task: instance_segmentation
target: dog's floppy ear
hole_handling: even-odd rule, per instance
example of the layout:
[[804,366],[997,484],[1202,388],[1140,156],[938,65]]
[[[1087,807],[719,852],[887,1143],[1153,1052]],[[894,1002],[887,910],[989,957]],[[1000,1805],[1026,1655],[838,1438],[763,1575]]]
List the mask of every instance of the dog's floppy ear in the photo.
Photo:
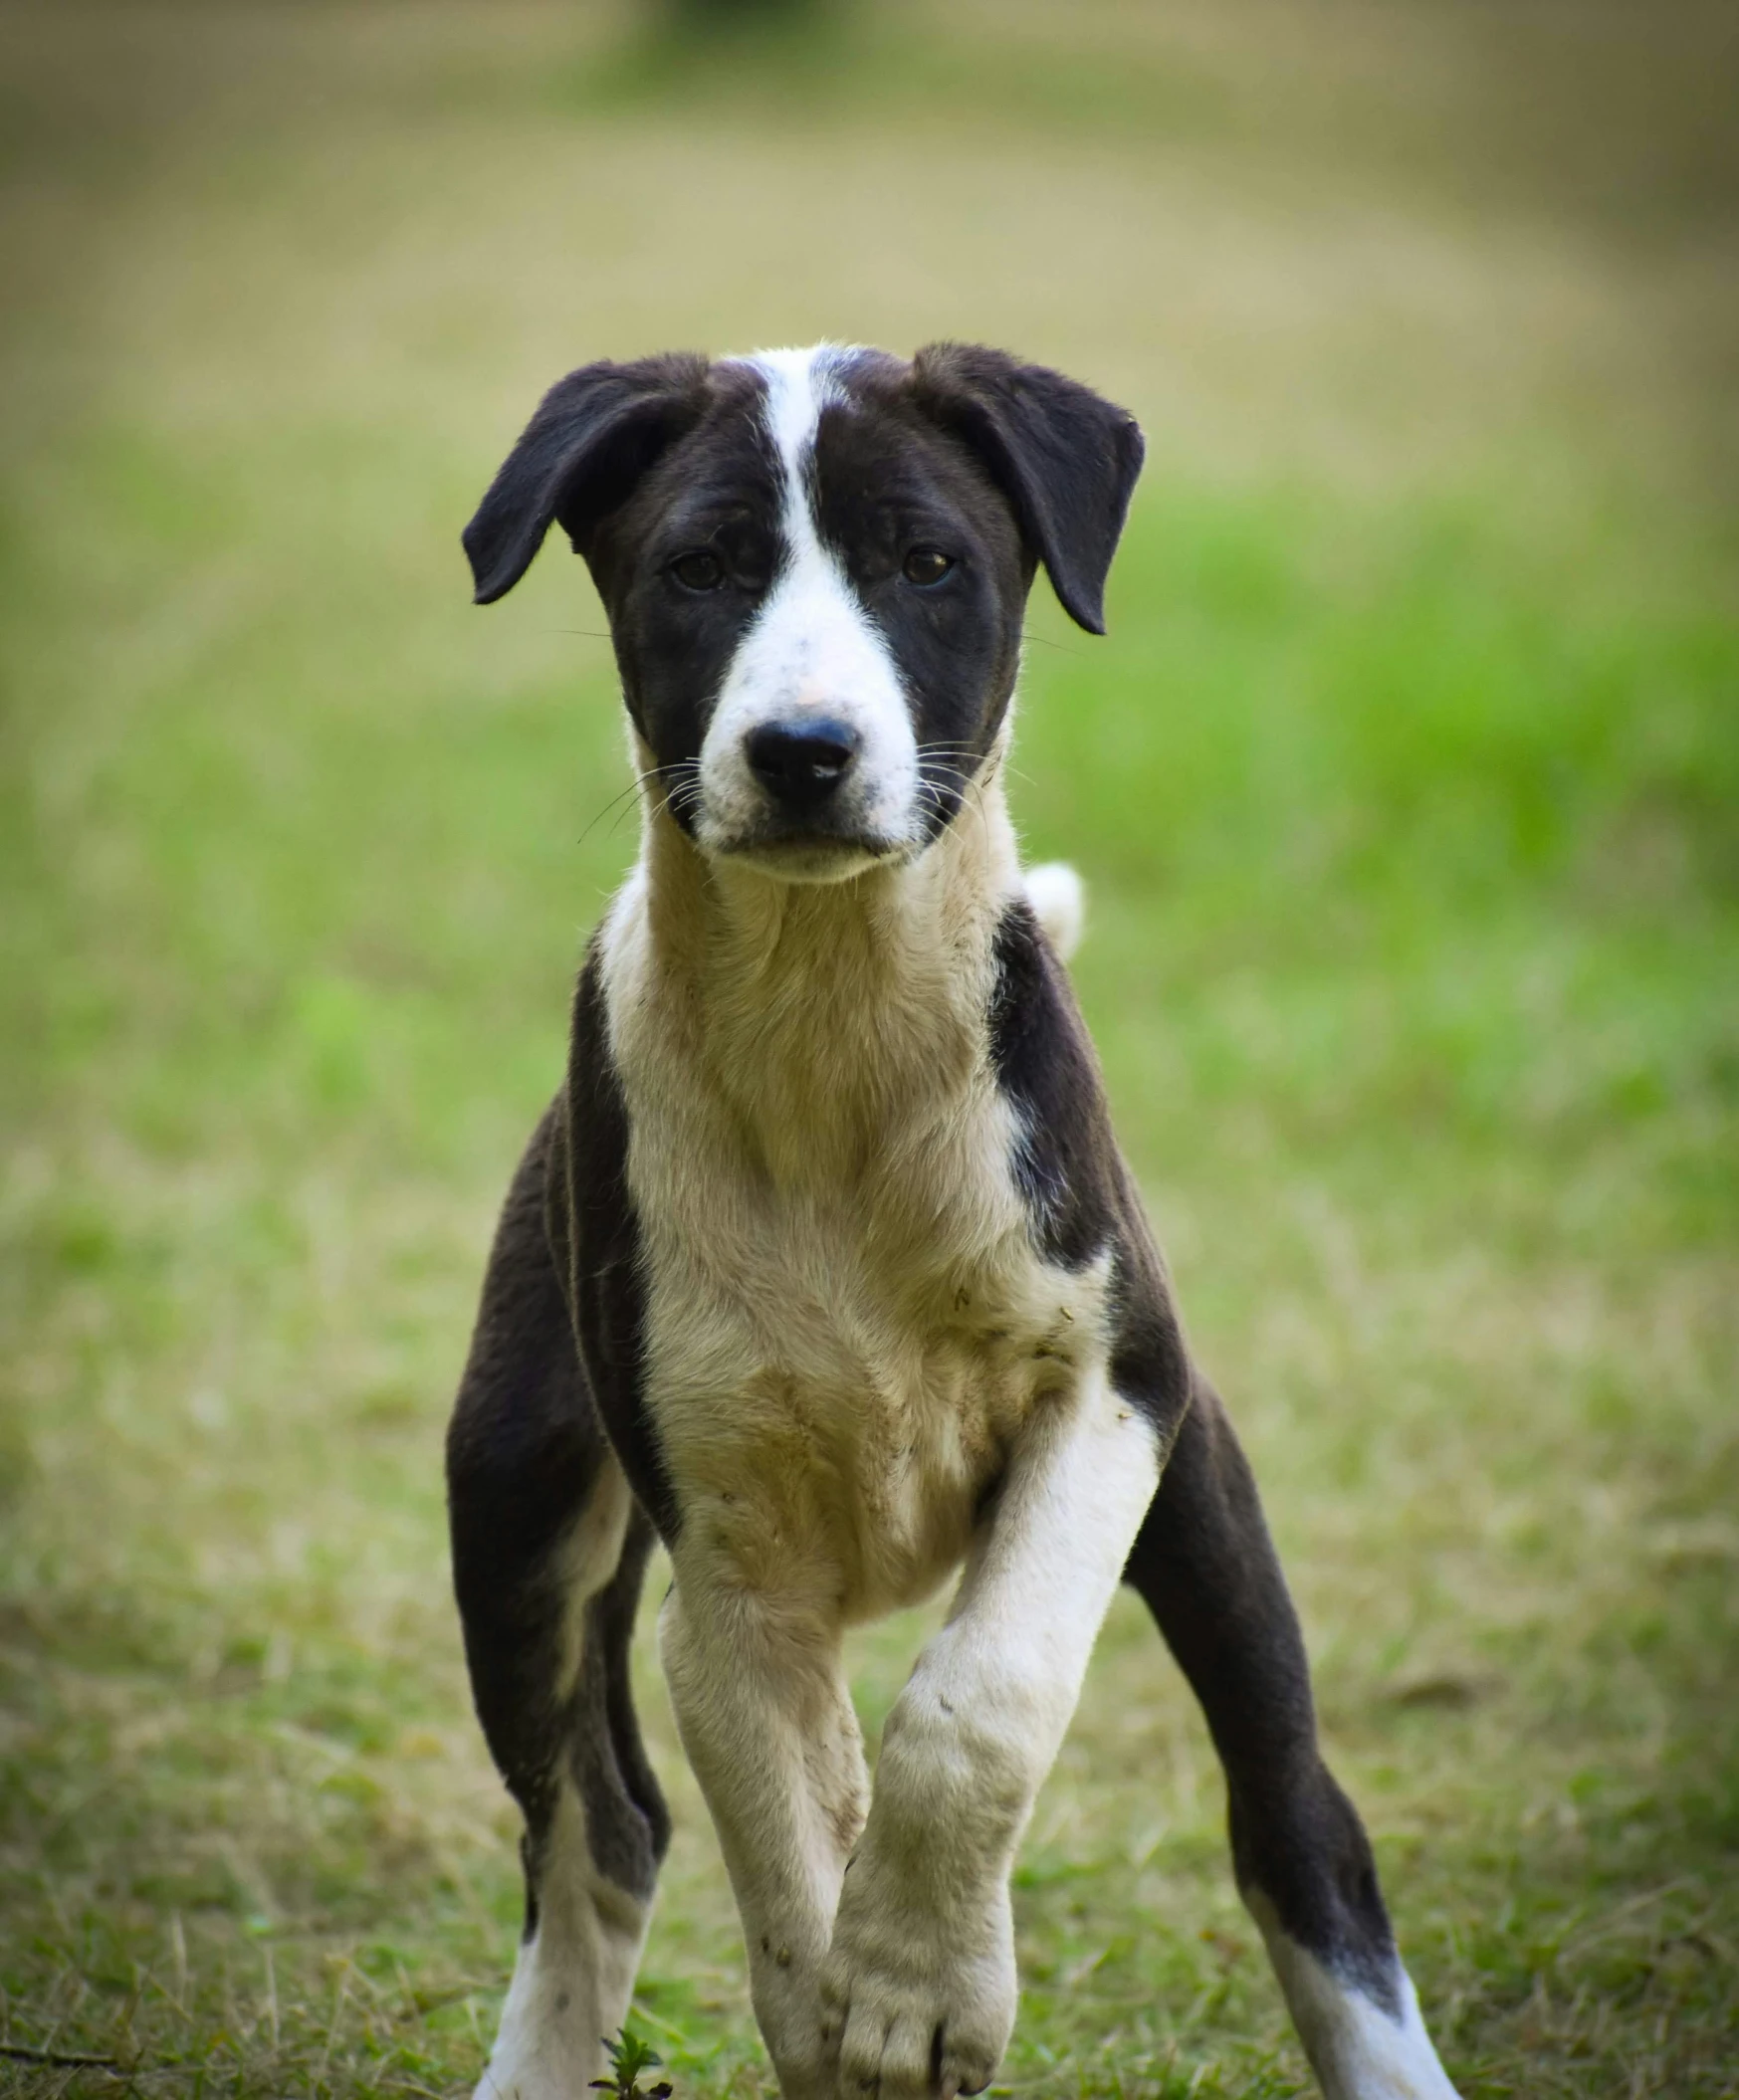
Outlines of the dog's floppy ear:
[[1021,362],[1005,353],[977,345],[942,342],[920,348],[913,361],[914,390],[922,409],[973,447],[1009,501],[1030,553],[1045,566],[1059,600],[1075,622],[1092,633],[1104,633],[1103,590],[1146,449],[1136,419],[1086,386],[1046,367]]
[[584,552],[594,528],[630,496],[636,484],[673,440],[696,422],[704,409],[708,359],[677,352],[627,363],[598,362],[571,372],[548,391],[491,485],[462,538],[475,581],[475,603],[492,604],[521,579],[538,551],[551,523],[559,521],[577,551]]

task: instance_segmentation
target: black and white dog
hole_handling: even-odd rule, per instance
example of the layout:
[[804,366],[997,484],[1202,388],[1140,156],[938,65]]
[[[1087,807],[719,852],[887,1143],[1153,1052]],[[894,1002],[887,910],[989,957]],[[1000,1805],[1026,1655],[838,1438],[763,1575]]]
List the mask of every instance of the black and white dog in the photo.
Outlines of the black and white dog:
[[[1060,960],[1079,896],[1068,870],[1021,872],[1002,781],[1025,599],[1039,562],[1071,616],[1091,632],[1144,449],[1135,421],[1079,383],[984,348],[941,344],[912,358],[836,345],[715,361],[682,354],[576,370],[548,392],[464,535],[481,603],[510,591],[556,523],[588,562],[607,610],[641,773],[642,848],[589,948],[575,993],[568,1078],[522,1159],[499,1230],[448,1448],[455,1575],[476,1703],[491,1750],[525,1817],[526,1931],[482,2094],[496,2100],[576,2100],[626,2011],[669,1825],[630,1704],[628,1640],[654,1535],[672,1558],[660,1649],[683,1739],[713,1814],[745,1926],[757,2014],[786,2100],[951,2100],[991,2080],[1017,2004],[1008,1874],[1117,1582],[1138,1588],[1201,1702],[1228,1779],[1233,1864],[1330,2100],[1453,2100],[1396,1949],[1363,1827],[1318,1755],[1305,1653],[1244,1456],[1184,1339],[1165,1270],[1111,1132],[1097,1065]],[[839,1654],[844,1628],[930,1595],[959,1570],[956,1600],[889,1718],[872,1795]]]

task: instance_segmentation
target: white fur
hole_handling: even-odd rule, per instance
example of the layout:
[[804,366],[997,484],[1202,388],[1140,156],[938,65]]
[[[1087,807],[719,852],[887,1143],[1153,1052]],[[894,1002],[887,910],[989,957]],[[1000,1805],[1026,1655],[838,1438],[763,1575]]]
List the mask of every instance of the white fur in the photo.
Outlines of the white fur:
[[[651,1911],[595,1869],[587,1840],[583,1804],[570,1779],[563,1777],[547,1834],[538,1880],[539,1922],[535,1935],[521,1945],[489,2064],[476,2090],[476,2100],[571,2100],[603,2066],[603,2038],[618,2030],[626,2013]],[[560,1552],[556,1578],[563,1592],[562,1647],[554,1696],[564,1701],[571,1693],[581,1665],[587,1603],[610,1579],[620,1559],[632,1499],[619,1465],[612,1460],[602,1468],[591,1496]]]
[[620,1563],[633,1498],[619,1463],[612,1457],[603,1467],[585,1508],[557,1552],[555,1581],[563,1597],[559,1660],[553,1692],[558,1703],[571,1698],[580,1674],[588,1603],[609,1580]]
[[489,2063],[476,2089],[475,2100],[573,2100],[604,2067],[603,2037],[615,2034],[626,2016],[651,1911],[594,1868],[586,1840],[583,1807],[570,1781],[563,1780],[546,1841],[539,1884],[539,1925],[533,1937],[522,1944]]
[[[646,1400],[685,1507],[661,1642],[678,1725],[717,1823],[746,1927],[756,2007],[787,2100],[846,2092],[876,2047],[883,2100],[929,2091],[929,2039],[939,2021],[959,2080],[978,2084],[1001,2054],[1014,2004],[1006,1884],[1013,1847],[1074,1704],[1091,1643],[1158,1476],[1151,1433],[1105,1386],[1108,1270],[1063,1271],[1038,1255],[1012,1171],[1014,1117],[990,1070],[984,1033],[996,924],[1022,885],[995,752],[985,770],[981,820],[952,827],[923,856],[825,888],[779,882],[734,859],[708,860],[652,805],[641,862],[605,924],[602,958],[613,1054],[630,1111],[628,1182],[643,1229]],[[839,1899],[868,1798],[862,1752],[838,1658],[844,1627],[927,1595],[971,1555],[959,1601],[891,1724],[871,1819]],[[978,1497],[1003,1471],[994,1522],[980,1522]]]
[[1413,1984],[1398,1959],[1394,1981],[1403,2009],[1398,2021],[1357,1989],[1342,1984],[1283,1931],[1271,1904],[1257,1892],[1248,1905],[1261,1930],[1291,2014],[1327,2100],[1458,2100],[1422,2023]]
[[1024,884],[1027,897],[1052,946],[1066,963],[1078,948],[1085,924],[1085,887],[1077,871],[1067,863],[1053,862],[1034,866],[1025,871]]
[[668,1594],[660,1619],[661,1657],[686,1752],[712,1811],[744,1927],[755,2009],[786,2100],[811,2100],[829,2089],[816,2012],[818,1983],[847,1860],[861,1830],[869,1789],[857,1720],[839,1665],[837,1628],[789,1624],[790,1609],[750,1589],[734,1589],[694,1574]]
[[1017,1991],[1008,1883],[1017,1843],[1076,1705],[1088,1657],[1160,1476],[1156,1440],[1144,1417],[1113,1390],[1096,1363],[1026,1422],[1001,1490],[995,1521],[980,1533],[949,1622],[926,1649],[887,1724],[869,1818],[842,1896],[822,1985],[823,2040],[837,2055],[840,2092],[923,2095],[933,2090],[932,2038],[940,2030],[943,2091],[988,2084],[1012,2030]]
[[1104,1290],[1097,1277],[1050,1269],[1035,1253],[1012,1167],[1014,1117],[990,1070],[984,1038],[994,929],[1020,878],[994,774],[983,797],[984,821],[955,826],[910,868],[880,868],[828,889],[781,883],[728,861],[708,865],[661,811],[653,815],[645,857],[606,922],[602,954],[613,1049],[631,1121],[628,1179],[640,1219],[646,1283],[646,1401],[694,1524],[750,1586],[818,1586],[845,1621],[870,1617],[929,1593],[958,1566],[971,1540],[978,1486],[1041,1393],[1078,1363],[1101,1325]]
[[811,511],[807,472],[821,410],[837,391],[833,370],[838,348],[824,344],[810,350],[764,352],[751,360],[765,383],[764,421],[782,471],[780,525],[789,556],[731,661],[702,746],[696,836],[712,852],[746,852],[788,880],[842,880],[869,866],[875,854],[782,847],[757,852],[751,843],[766,804],[749,765],[745,740],[761,725],[810,717],[841,721],[860,733],[862,744],[833,813],[888,852],[912,848],[922,839],[918,750],[902,683],[891,651],[818,533]]

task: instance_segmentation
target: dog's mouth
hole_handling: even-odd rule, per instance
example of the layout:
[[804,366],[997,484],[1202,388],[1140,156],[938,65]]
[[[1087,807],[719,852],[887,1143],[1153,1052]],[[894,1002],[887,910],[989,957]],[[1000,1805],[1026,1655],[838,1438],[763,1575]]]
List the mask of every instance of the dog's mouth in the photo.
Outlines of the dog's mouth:
[[822,884],[843,882],[872,868],[908,860],[924,844],[914,810],[898,779],[855,777],[837,782],[812,771],[761,765],[771,780],[744,780],[737,766],[725,765],[716,776],[703,757],[693,790],[669,795],[672,812],[703,853],[715,861],[751,868],[784,882]]
[[874,867],[898,862],[910,855],[910,843],[875,834],[811,827],[777,826],[727,837],[700,838],[707,854],[791,883],[824,884],[846,881]]

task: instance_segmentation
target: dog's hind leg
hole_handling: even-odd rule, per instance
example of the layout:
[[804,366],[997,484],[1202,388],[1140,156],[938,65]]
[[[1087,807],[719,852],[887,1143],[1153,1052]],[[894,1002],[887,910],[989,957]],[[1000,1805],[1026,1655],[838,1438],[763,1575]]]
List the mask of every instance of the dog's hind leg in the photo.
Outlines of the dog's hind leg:
[[551,1146],[545,1122],[521,1162],[497,1233],[470,1356],[448,1437],[448,1483],[455,1579],[476,1706],[492,1755],[524,1816],[525,1926],[511,1990],[478,2100],[571,2100],[603,2066],[602,2042],[625,2017],[668,1831],[668,1815],[641,1746],[629,1688],[628,1647],[652,1533],[605,1438],[579,1364],[545,1224],[544,1161]]
[[1126,1569],[1126,1578],[1145,1598],[1203,1709],[1227,1779],[1231,1847],[1239,1890],[1263,1934],[1302,2040],[1328,2100],[1454,2100],[1454,2092],[1420,2020],[1413,1989],[1397,1951],[1365,1830],[1320,1757],[1305,1650],[1249,1468],[1216,1394],[1197,1377],[1196,1395]]

